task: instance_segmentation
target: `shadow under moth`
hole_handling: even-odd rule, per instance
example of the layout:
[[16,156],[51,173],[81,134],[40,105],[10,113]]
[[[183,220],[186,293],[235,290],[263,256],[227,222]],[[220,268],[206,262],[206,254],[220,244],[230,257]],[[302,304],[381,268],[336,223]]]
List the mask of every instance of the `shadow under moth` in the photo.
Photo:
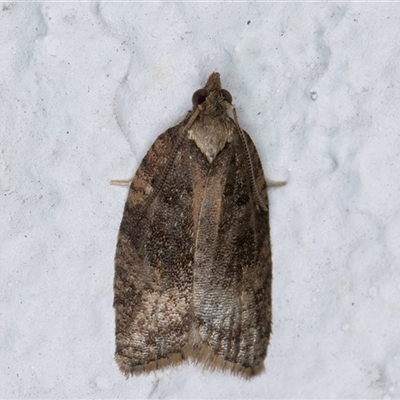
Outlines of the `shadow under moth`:
[[[255,146],[247,133],[241,129],[230,93],[222,88],[219,73],[213,72],[204,87],[193,94],[193,109],[180,124],[169,129],[158,137],[146,155],[131,182],[120,228],[115,258],[114,303],[116,318],[116,361],[121,371],[127,376],[155,370],[179,363],[188,358],[201,363],[207,368],[227,370],[249,378],[263,371],[271,329],[271,292],[272,270],[267,185]],[[233,119],[228,116],[228,109],[233,112]]]

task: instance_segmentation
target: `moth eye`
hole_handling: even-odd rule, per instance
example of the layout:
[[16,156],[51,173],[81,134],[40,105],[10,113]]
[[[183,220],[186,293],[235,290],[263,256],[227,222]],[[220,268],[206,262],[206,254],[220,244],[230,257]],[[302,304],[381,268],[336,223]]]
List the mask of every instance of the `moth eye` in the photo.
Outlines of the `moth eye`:
[[232,97],[230,93],[228,91],[224,89],[222,89],[221,92],[224,98],[227,102],[231,104],[232,102]]
[[209,93],[208,90],[204,89],[199,89],[193,94],[192,101],[194,106],[196,107],[201,104],[205,101]]

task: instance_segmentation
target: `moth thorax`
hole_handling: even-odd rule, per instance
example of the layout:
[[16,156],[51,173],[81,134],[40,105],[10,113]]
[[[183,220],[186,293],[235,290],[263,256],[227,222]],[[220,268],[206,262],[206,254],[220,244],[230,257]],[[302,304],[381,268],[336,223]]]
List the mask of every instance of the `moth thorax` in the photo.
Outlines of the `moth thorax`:
[[232,131],[226,121],[225,117],[218,118],[209,116],[204,116],[200,119],[195,121],[188,131],[190,139],[194,140],[197,146],[211,164],[220,151],[225,147],[226,143],[231,141]]

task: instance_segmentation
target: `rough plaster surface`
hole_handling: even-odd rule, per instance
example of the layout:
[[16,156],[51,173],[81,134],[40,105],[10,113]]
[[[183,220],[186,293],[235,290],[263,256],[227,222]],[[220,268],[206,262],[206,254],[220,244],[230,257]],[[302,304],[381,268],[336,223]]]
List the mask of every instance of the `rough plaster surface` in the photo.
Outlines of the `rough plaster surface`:
[[[382,3],[1,3],[0,8],[0,131],[1,135],[0,294],[0,396],[10,398],[36,397],[81,398],[400,398],[400,158],[399,112],[400,96],[400,9],[397,4]],[[214,69],[221,73],[223,84],[233,95],[242,126],[251,134],[270,180],[287,180],[287,186],[269,190],[274,261],[274,329],[264,374],[248,382],[220,372],[203,372],[200,366],[190,364],[125,381],[114,363],[113,261],[116,237],[128,189],[109,185],[109,179],[130,179],[156,136],[182,119],[191,104],[191,97]]]

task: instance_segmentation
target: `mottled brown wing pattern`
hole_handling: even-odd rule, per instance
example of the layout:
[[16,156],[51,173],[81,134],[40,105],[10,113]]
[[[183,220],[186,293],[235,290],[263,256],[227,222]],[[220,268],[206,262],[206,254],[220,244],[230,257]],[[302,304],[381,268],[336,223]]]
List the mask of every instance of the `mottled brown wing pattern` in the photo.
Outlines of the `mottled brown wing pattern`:
[[[120,229],[115,260],[115,278],[114,283],[116,318],[116,359],[122,371],[127,374],[155,369],[172,362],[179,362],[182,358],[182,349],[187,341],[185,324],[191,301],[191,292],[192,258],[190,250],[193,242],[191,211],[191,179],[173,179],[182,174],[187,167],[179,150],[168,174],[160,186],[160,180],[169,161],[179,135],[179,126],[169,130],[157,139],[142,162],[131,184]],[[153,193],[158,186],[158,193]]]
[[[198,228],[194,269],[193,299],[194,303],[194,322],[190,335],[191,355],[198,359],[204,360],[207,366],[228,369],[246,376],[252,376],[262,370],[271,328],[270,323],[271,287],[272,268],[269,237],[268,210],[263,210],[252,190],[251,177],[246,166],[246,155],[238,131],[236,131],[232,142],[227,145],[211,165],[208,174],[208,185],[202,198],[209,200],[204,204]],[[264,175],[259,173],[260,162],[252,141],[246,133],[246,139],[251,150],[250,157],[257,172],[256,181],[265,203],[268,204]]]
[[232,109],[230,94],[221,87],[218,73],[212,73],[204,89],[194,93],[195,108],[179,126],[170,129],[157,139],[143,160],[131,184],[120,229],[115,260],[116,360],[122,372],[128,375],[149,371],[178,363],[188,357],[201,362],[208,368],[226,369],[248,378],[262,371],[271,329],[271,291],[272,267],[269,231],[267,186],[256,148],[248,135],[239,128],[236,115],[234,121],[226,115],[226,109]]

